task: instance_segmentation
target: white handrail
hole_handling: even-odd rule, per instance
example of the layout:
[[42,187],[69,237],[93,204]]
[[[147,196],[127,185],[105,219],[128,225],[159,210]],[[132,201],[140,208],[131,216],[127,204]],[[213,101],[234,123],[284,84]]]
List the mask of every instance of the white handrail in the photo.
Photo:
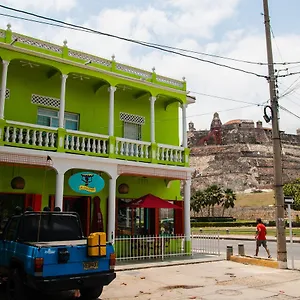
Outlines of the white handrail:
[[22,126],[26,127],[30,127],[38,129],[43,129],[53,131],[57,131],[57,128],[53,127],[46,126],[34,124],[28,123],[14,121],[8,120],[5,122],[10,125]]
[[84,132],[80,131],[72,130],[66,130],[67,134],[78,135],[87,136],[97,138],[108,139],[109,137],[108,135],[104,135],[93,133]]

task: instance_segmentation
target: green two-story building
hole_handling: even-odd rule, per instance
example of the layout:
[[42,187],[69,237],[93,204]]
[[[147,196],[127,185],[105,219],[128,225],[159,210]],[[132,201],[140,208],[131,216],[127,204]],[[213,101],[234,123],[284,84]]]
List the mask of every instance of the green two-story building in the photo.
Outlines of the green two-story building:
[[[190,224],[189,215],[191,174],[192,170],[189,166],[189,151],[187,147],[186,110],[188,104],[196,100],[187,96],[185,80],[179,81],[156,74],[155,69],[149,72],[119,63],[113,58],[109,60],[67,48],[67,40],[60,46],[12,32],[9,24],[6,30],[0,30],[1,85],[0,102],[0,217],[2,221],[11,213],[16,205],[23,207],[31,206],[37,211],[46,206],[77,211],[80,215],[86,234],[99,228],[96,224],[102,223],[110,241],[114,241],[115,236],[127,232],[134,234],[134,228],[129,220],[134,218],[126,207],[127,202],[149,194],[171,201],[184,209],[174,210],[174,233],[190,235]],[[77,192],[69,185],[69,180],[72,175],[88,171],[104,179],[104,188],[91,194]],[[147,227],[151,234],[159,234],[159,207],[137,212],[140,223]],[[182,180],[184,184],[184,197],[180,195],[180,186]]]

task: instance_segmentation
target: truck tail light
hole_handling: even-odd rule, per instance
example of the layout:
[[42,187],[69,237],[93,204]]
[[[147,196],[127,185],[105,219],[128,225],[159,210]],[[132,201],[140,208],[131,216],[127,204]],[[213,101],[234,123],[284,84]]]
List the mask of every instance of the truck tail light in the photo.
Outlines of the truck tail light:
[[116,257],[115,253],[111,253],[110,255],[109,266],[110,264],[110,269],[113,270],[114,270],[116,262]]
[[43,271],[44,259],[42,258],[36,258],[34,261],[34,272],[37,273],[42,273]]

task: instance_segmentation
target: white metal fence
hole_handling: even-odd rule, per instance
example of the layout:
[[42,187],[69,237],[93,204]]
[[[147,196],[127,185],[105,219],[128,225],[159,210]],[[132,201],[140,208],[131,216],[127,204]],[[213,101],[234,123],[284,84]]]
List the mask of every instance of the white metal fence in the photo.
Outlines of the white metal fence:
[[164,260],[169,258],[201,255],[205,254],[220,255],[219,234],[215,233],[216,234],[211,234],[191,235],[190,243],[186,244],[186,240],[184,235],[160,236],[137,236],[117,237],[115,240],[115,249],[117,260],[121,261],[138,260]]

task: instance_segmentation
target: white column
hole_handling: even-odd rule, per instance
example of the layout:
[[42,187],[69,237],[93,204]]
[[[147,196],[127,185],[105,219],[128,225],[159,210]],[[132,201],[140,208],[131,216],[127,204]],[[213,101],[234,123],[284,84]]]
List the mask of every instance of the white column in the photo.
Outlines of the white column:
[[116,89],[116,87],[112,86],[110,86],[109,89],[109,94],[110,92],[109,99],[109,136],[114,136],[114,101],[115,97],[114,97]]
[[68,75],[64,74],[62,74],[61,83],[61,87],[60,102],[59,119],[59,128],[64,128],[64,123],[65,105],[65,101],[66,85],[66,81],[68,77]]
[[116,178],[113,177],[113,178],[109,180],[109,190],[108,209],[108,219],[107,238],[108,242],[112,243],[113,244],[114,243],[115,235],[115,226],[116,206]]
[[56,185],[55,202],[55,207],[59,207],[63,212],[63,204],[64,186],[64,172],[57,171],[56,178]]
[[155,105],[156,97],[150,97],[150,114],[151,130],[150,128],[151,143],[155,143]]
[[3,66],[2,71],[1,92],[0,95],[0,119],[4,119],[5,100],[6,90],[7,79],[8,69],[9,61],[7,61],[3,60],[2,63]]
[[186,240],[186,241],[190,241],[191,232],[190,215],[190,206],[191,188],[191,179],[189,179],[185,181],[184,188],[184,233]]
[[186,112],[187,106],[186,104],[182,104],[182,133],[182,137],[183,141],[182,144],[184,148],[187,148],[187,131],[186,116]]

